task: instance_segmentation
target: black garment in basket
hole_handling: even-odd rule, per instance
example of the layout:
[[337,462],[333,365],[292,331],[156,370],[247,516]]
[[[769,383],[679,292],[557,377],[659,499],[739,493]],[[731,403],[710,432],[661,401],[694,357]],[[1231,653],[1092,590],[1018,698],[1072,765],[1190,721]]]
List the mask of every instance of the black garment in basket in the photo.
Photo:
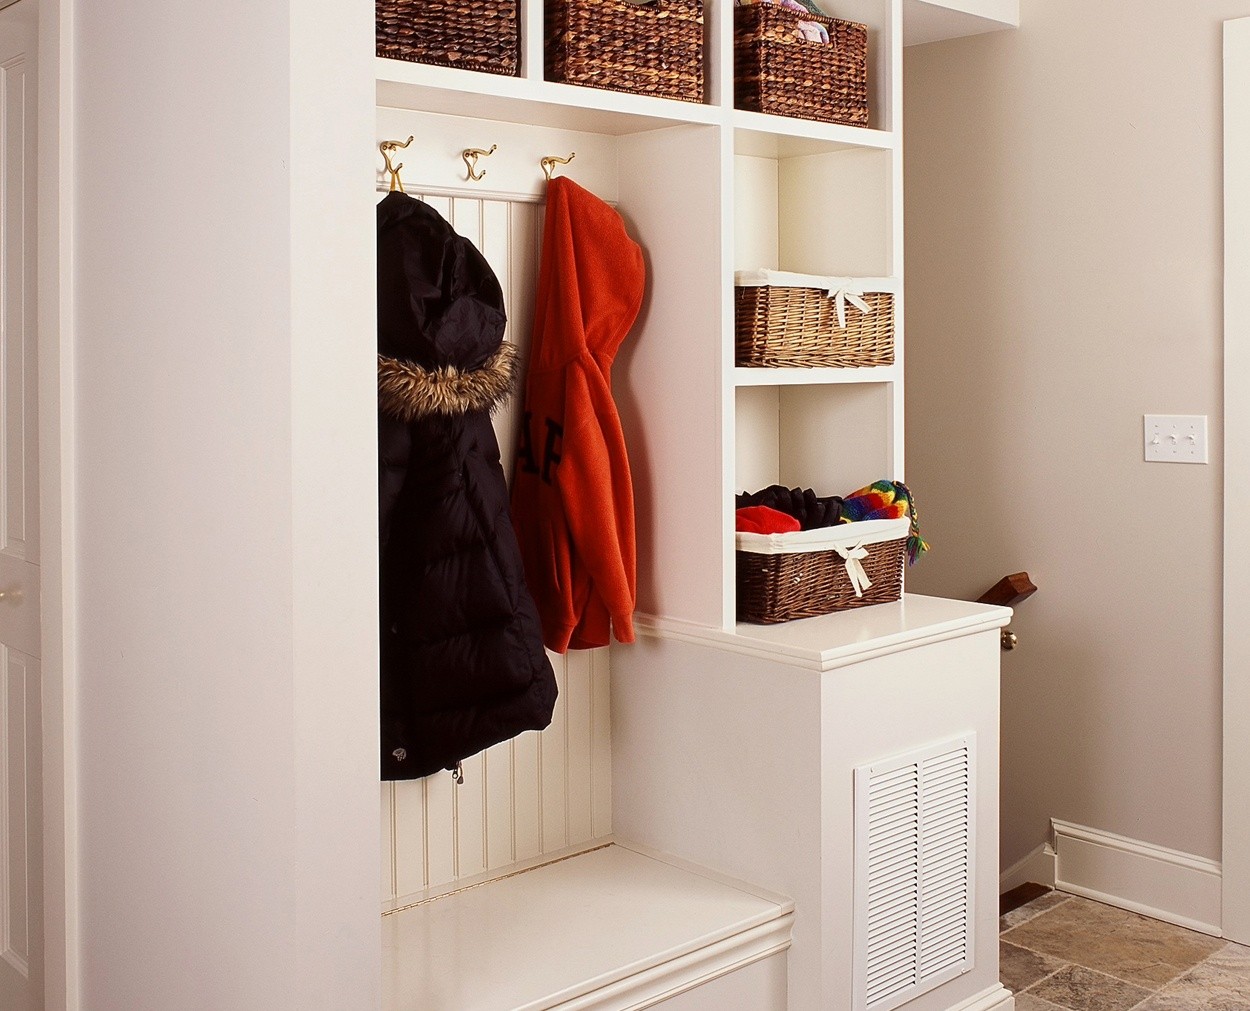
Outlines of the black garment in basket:
[[839,523],[843,498],[836,496],[818,497],[812,489],[788,489],[778,484],[754,493],[743,493],[736,496],[735,508],[740,509],[753,506],[764,506],[774,509],[798,519],[802,530],[807,530],[833,526]]

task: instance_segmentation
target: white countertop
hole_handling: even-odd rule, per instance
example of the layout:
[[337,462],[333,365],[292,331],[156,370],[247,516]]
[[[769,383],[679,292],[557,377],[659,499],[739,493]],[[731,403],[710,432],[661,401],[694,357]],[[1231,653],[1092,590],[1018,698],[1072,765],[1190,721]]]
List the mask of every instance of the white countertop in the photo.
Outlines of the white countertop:
[[817,671],[827,671],[875,657],[933,642],[999,628],[1011,621],[1012,609],[906,593],[899,602],[875,605],[774,625],[739,624],[729,630],[641,615],[635,616],[635,626],[641,633],[703,644]]

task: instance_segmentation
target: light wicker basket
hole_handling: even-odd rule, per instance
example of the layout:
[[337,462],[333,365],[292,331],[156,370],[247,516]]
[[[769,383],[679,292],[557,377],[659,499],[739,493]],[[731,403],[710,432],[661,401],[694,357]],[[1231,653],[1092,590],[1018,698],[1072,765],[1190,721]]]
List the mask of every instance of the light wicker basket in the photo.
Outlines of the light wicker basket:
[[602,89],[702,103],[704,93],[704,35],[702,0],[653,0],[644,4],[627,0],[545,0],[545,76],[549,80]]
[[518,76],[520,41],[518,0],[375,0],[376,54],[383,57],[511,76]]
[[[864,24],[796,12],[771,4],[761,3],[734,7],[735,104],[738,108],[790,117],[858,126],[868,126],[868,31]],[[831,43],[812,42],[795,34],[798,21],[814,21],[826,26]]]
[[[895,323],[894,294],[872,289],[886,282],[863,279],[822,277],[762,270],[738,272],[735,277],[736,365],[750,367],[821,367],[852,368],[884,366],[894,363]],[[871,312],[866,312],[849,300],[847,292],[868,305]],[[840,320],[838,291],[842,293],[843,316]]]
[[[750,624],[772,624],[900,600],[910,518],[895,520],[873,520],[790,534],[737,534],[736,566],[737,620]],[[871,585],[864,587],[855,573],[856,565]]]

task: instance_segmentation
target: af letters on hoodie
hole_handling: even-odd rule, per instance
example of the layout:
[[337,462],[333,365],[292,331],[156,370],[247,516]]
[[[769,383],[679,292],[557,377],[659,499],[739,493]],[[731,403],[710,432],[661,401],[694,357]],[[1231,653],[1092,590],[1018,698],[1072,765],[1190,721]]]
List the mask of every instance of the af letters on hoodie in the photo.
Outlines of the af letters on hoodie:
[[614,209],[567,177],[557,177],[549,183],[532,344],[519,449],[512,489],[512,514],[521,547],[527,582],[537,604],[547,647],[556,652],[608,645],[612,634],[621,642],[634,641],[632,617],[636,601],[636,555],[633,489],[625,442],[611,389],[610,366],[640,311],[645,281],[643,255]]

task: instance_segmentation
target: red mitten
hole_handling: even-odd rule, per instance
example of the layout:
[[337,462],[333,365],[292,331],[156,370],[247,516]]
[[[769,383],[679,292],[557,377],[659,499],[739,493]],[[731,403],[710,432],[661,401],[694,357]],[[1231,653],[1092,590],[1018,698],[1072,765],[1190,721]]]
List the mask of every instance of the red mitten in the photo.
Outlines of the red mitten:
[[741,532],[769,534],[795,532],[801,530],[801,524],[798,519],[780,511],[766,506],[751,506],[736,510],[736,531]]

